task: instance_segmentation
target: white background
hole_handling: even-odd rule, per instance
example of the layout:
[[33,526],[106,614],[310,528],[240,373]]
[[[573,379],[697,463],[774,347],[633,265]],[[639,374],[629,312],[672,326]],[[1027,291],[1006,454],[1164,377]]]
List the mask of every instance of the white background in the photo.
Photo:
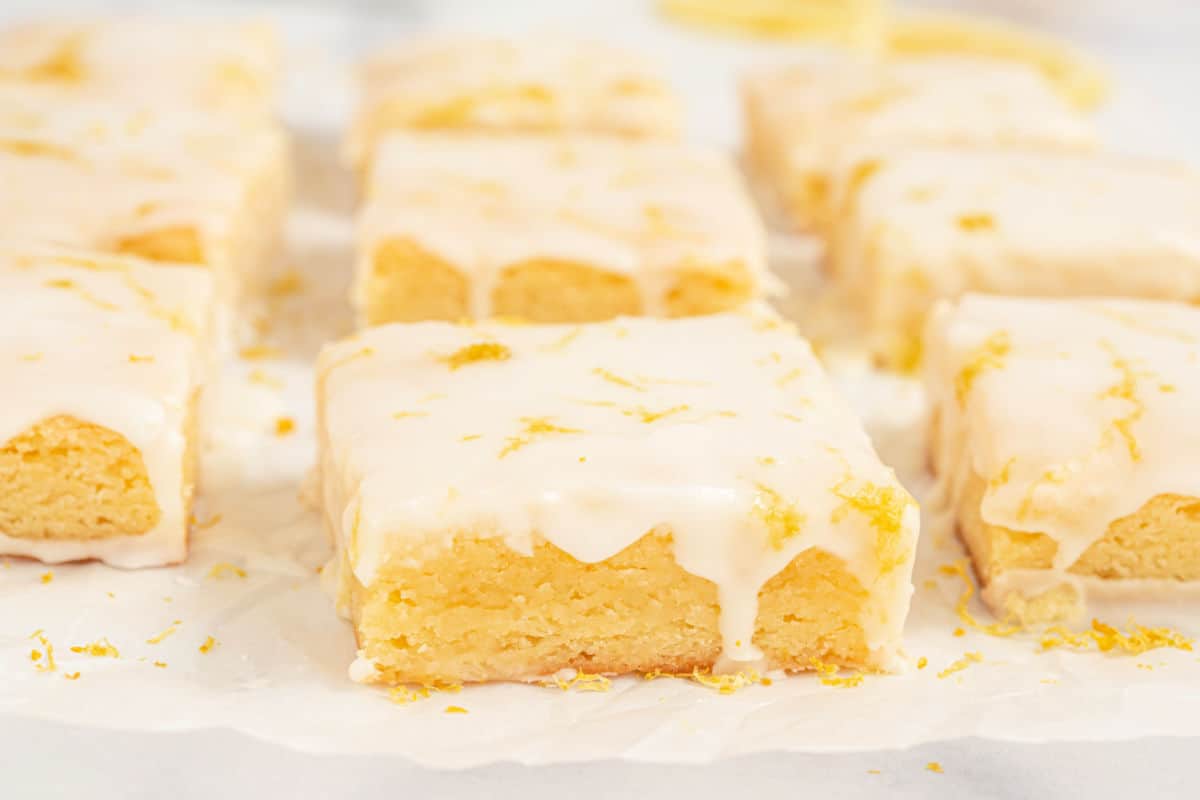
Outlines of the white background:
[[[927,745],[913,750],[845,755],[759,755],[702,766],[660,766],[613,763],[550,767],[495,766],[459,772],[438,772],[412,767],[395,758],[320,757],[297,753],[226,731],[143,734],[72,729],[46,722],[0,720],[0,797],[163,797],[508,796],[537,797],[650,796],[725,797],[737,793],[851,797],[1055,797],[1078,793],[1099,797],[1169,797],[1195,793],[1184,784],[1200,751],[1200,740],[1152,739],[1110,744],[1015,745],[971,739]],[[989,10],[1070,36],[1095,48],[1114,66],[1122,84],[1106,124],[1123,147],[1200,161],[1200,4],[1184,0],[1104,1],[1068,0],[978,1],[937,5]],[[374,40],[407,27],[466,20],[470,25],[553,26],[556,17],[585,16],[599,26],[619,25],[618,3],[429,2],[340,3],[333,34],[347,43]],[[735,142],[729,80],[719,59],[709,66],[714,79],[689,98],[693,130],[726,143]],[[287,5],[287,11],[324,25],[326,8],[316,2]],[[6,2],[0,13],[46,10],[46,3]],[[103,7],[158,8],[158,3],[107,3]],[[939,775],[924,770],[928,761],[939,761],[946,771]],[[713,125],[713,116],[731,122]]]

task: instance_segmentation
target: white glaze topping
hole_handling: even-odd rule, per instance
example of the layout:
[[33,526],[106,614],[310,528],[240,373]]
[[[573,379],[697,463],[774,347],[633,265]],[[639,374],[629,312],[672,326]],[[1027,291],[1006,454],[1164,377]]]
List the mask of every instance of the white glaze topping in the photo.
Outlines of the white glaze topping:
[[241,114],[264,115],[271,111],[281,61],[273,28],[258,22],[227,22],[140,16],[114,16],[68,20],[54,19],[27,22],[0,29],[0,82],[29,80],[60,94],[66,100],[101,98],[181,108],[198,107]]
[[0,554],[32,557],[51,563],[95,557],[115,566],[134,568],[177,562],[186,556],[187,511],[182,504],[182,468],[187,441],[185,427],[191,401],[207,368],[205,342],[211,314],[211,277],[203,268],[180,267],[163,268],[141,262],[72,251],[0,244],[0,384],[9,388],[0,401],[0,444],[48,417],[67,415],[116,431],[140,451],[162,516],[148,533],[82,541],[24,539],[0,535]]
[[473,290],[473,317],[487,317],[492,289],[503,268],[530,259],[559,259],[632,276],[640,283],[648,314],[655,314],[672,277],[684,268],[722,270],[738,264],[761,289],[774,287],[766,268],[765,233],[736,169],[723,154],[703,147],[580,135],[544,138],[422,134],[392,134],[383,141],[367,186],[368,201],[360,219],[360,245],[356,302],[365,307],[368,276],[376,245],[390,238],[411,239],[467,275]]
[[122,106],[85,101],[69,103],[36,87],[0,83],[0,237],[114,251],[123,239],[176,227],[192,228],[200,234],[204,259],[215,271],[220,296],[231,304],[267,237],[281,210],[287,181],[286,146],[282,132],[271,123],[227,120],[183,110],[160,111],[148,106]]
[[766,151],[784,180],[797,180],[807,175],[826,176],[849,149],[898,144],[1014,144],[1086,149],[1096,141],[1090,122],[1071,108],[1033,68],[1015,63],[968,57],[940,57],[881,61],[828,60],[763,71],[749,76],[743,85],[746,102]]
[[[927,386],[940,421],[932,455],[941,486],[937,496],[946,509],[958,508],[972,474],[988,482],[981,509],[985,523],[1049,535],[1058,543],[1053,572],[1067,582],[1066,572],[1115,520],[1133,513],[1155,496],[1168,493],[1200,497],[1200,430],[1192,421],[1200,404],[1200,310],[1180,304],[1125,300],[1029,300],[967,295],[957,305],[941,304],[930,321],[926,338]],[[1029,576],[1012,575],[1006,585],[1031,585]]]
[[[868,163],[877,165],[861,185],[839,224],[834,248],[838,281],[871,296],[865,303],[872,326],[885,330],[898,318],[926,310],[909,306],[971,291],[1004,294],[1063,296],[1093,295],[1185,300],[1200,298],[1200,177],[1177,166],[1139,159],[1000,149],[922,148],[876,153]],[[842,172],[842,195],[856,170],[851,165]],[[904,291],[877,291],[900,284]]]
[[575,130],[645,136],[675,137],[681,116],[675,97],[653,67],[636,55],[595,42],[556,35],[503,38],[457,35],[419,38],[380,52],[364,62],[359,73],[363,99],[346,149],[353,162],[363,167],[380,134],[397,127],[428,128],[476,128],[536,131]]
[[630,319],[580,326],[429,323],[381,326],[326,348],[317,368],[320,459],[326,520],[357,581],[368,586],[389,558],[414,558],[447,545],[457,531],[500,537],[517,552],[527,553],[543,538],[585,563],[606,560],[655,529],[672,531],[677,562],[684,570],[717,583],[726,659],[735,667],[760,658],[751,642],[760,587],[801,552],[815,546],[838,557],[870,593],[860,624],[882,666],[895,656],[911,590],[910,573],[919,516],[917,506],[877,458],[860,424],[833,391],[807,343],[765,312],[748,312],[672,321]]

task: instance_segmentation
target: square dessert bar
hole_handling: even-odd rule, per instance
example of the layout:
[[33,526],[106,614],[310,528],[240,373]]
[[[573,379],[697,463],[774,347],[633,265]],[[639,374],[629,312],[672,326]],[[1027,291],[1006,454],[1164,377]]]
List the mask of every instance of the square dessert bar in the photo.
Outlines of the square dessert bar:
[[220,300],[230,307],[263,277],[265,264],[278,245],[286,212],[290,172],[285,134],[268,120],[231,119],[193,111],[88,101],[66,102],[33,86],[0,83],[0,236],[55,243],[166,262],[206,265],[213,270]]
[[1089,599],[1176,598],[1200,588],[1200,430],[1193,422],[1200,403],[1200,310],[1186,305],[1155,301],[1018,299],[968,295],[955,305],[941,304],[930,320],[927,345],[927,385],[934,412],[932,454],[944,504],[972,558],[987,602],[997,615],[1026,623],[1078,617]]
[[495,132],[542,132],[583,131],[630,137],[677,137],[680,125],[681,109],[670,87],[652,65],[632,53],[595,42],[559,36],[503,38],[462,35],[415,38],[375,54],[360,66],[361,100],[346,148],[349,161],[362,171],[369,167],[379,138],[394,130],[485,130]]
[[339,605],[353,620],[360,650],[351,676],[375,683],[527,680],[568,668],[601,673],[778,668],[803,671],[826,663],[871,671],[894,668],[909,599],[919,509],[873,451],[859,421],[835,395],[807,343],[766,313],[746,311],[679,320],[628,318],[579,326],[427,323],[380,326],[325,348],[316,372],[324,517],[335,542]]
[[768,69],[749,75],[741,85],[750,165],[799,230],[825,233],[839,210],[829,197],[830,172],[848,154],[858,150],[918,144],[1007,144],[1056,149],[1087,149],[1095,143],[1092,127],[1036,70],[1024,64],[960,56],[886,60],[878,62],[831,59]]
[[597,321],[621,315],[684,316],[726,310],[761,295],[768,287],[764,230],[735,168],[721,153],[694,146],[581,135],[547,138],[396,133],[384,140],[370,176],[365,207],[361,213],[355,299],[362,325],[399,321],[450,320],[505,315],[541,322]]
[[185,559],[196,462],[196,407],[208,363],[205,343],[211,307],[211,276],[201,268],[160,269],[135,259],[0,244],[0,385],[7,387],[0,399],[0,554],[35,558],[49,563],[93,559],[128,568],[166,565]]
[[845,169],[834,185],[841,210],[829,252],[833,274],[862,311],[870,347],[883,364],[904,370],[919,362],[922,325],[935,300],[972,291],[993,294],[1049,296],[1121,296],[1194,302],[1200,298],[1200,250],[1190,246],[1200,214],[1200,176],[1176,165],[1121,157],[1007,149],[915,148],[869,158]]
[[30,82],[59,95],[63,100],[102,99],[163,107],[194,108],[237,115],[266,116],[273,108],[281,58],[274,28],[264,23],[159,18],[150,16],[116,16],[75,19],[44,19],[0,27],[0,82]]

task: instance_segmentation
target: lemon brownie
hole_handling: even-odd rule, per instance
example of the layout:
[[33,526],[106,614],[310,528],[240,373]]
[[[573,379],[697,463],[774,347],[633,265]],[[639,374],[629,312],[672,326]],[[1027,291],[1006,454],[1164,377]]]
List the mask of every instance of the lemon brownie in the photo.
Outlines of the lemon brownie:
[[832,271],[863,311],[871,347],[883,364],[903,368],[917,362],[923,321],[936,299],[972,291],[996,294],[1052,296],[1119,296],[1188,301],[1200,300],[1200,251],[1193,245],[1200,212],[1200,177],[1184,168],[1158,162],[1123,157],[993,148],[914,148],[863,161],[844,170],[834,186],[842,212],[836,224],[831,249]]
[[746,76],[741,89],[747,133],[747,158],[755,174],[770,188],[791,221],[801,230],[825,233],[836,210],[829,199],[830,172],[847,154],[857,150],[918,144],[1006,144],[1067,150],[1089,148],[1095,143],[1091,122],[1068,104],[1036,70],[1025,65],[981,58],[951,56],[873,61],[834,59],[764,69]]
[[273,27],[259,22],[176,19],[148,16],[118,15],[76,19],[48,19],[23,22],[0,28],[0,83],[21,82],[37,84],[68,101],[99,98],[158,106],[202,109],[220,113],[260,116],[269,114],[273,107],[280,68],[279,48]]
[[677,137],[681,112],[675,95],[653,65],[626,51],[587,40],[545,35],[514,38],[440,35],[413,39],[375,54],[360,66],[361,99],[346,147],[349,160],[362,171],[368,167],[379,139],[389,131],[420,129],[454,130],[481,129],[497,132],[534,132],[585,131],[631,137]]
[[542,322],[596,321],[621,315],[683,316],[719,312],[761,295],[771,282],[765,267],[765,234],[739,176],[725,155],[697,146],[578,135],[545,138],[405,133],[386,137],[371,173],[360,223],[355,299],[362,325],[399,321],[448,320],[504,315]]
[[89,559],[129,568],[165,565],[185,559],[195,468],[195,408],[209,362],[205,345],[211,305],[211,276],[200,268],[161,269],[135,259],[110,257],[91,253],[0,244],[0,381],[7,389],[0,400],[0,554],[30,557],[53,563]]
[[940,484],[939,503],[953,517],[982,583],[984,597],[998,615],[1026,623],[1078,617],[1090,600],[1181,596],[1200,587],[1200,435],[1191,421],[1200,405],[1200,310],[1186,305],[1155,301],[1023,299],[968,295],[954,305],[940,305],[929,322],[927,385],[935,416],[932,456]]
[[919,509],[874,452],[859,422],[834,393],[807,343],[768,313],[744,311],[680,320],[628,318],[576,326],[424,323],[383,325],[326,348],[316,368],[323,514],[335,542],[339,606],[352,617],[360,649],[351,676],[370,683],[524,680],[569,668],[602,673],[778,668],[801,671],[823,663],[873,671],[894,668],[909,599]]
[[289,181],[288,149],[282,129],[268,120],[234,120],[192,111],[79,100],[68,103],[35,87],[0,83],[0,236],[49,242],[172,263],[204,264],[213,270],[221,303],[231,307],[259,281],[280,239],[286,212]]

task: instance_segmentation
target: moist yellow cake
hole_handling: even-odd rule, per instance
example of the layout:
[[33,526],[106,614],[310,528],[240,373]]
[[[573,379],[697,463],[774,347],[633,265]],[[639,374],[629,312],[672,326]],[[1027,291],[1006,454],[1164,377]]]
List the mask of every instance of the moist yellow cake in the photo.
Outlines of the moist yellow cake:
[[414,38],[376,53],[359,67],[361,99],[346,147],[348,159],[363,172],[368,168],[379,139],[388,132],[399,130],[488,130],[494,132],[537,132],[584,131],[630,137],[677,137],[681,111],[672,90],[651,64],[624,50],[577,38],[551,35],[505,38],[458,35]]
[[1005,149],[912,148],[876,154],[845,166],[836,176],[832,190],[840,215],[835,223],[829,260],[836,279],[862,310],[871,347],[882,364],[903,369],[919,361],[921,329],[928,311],[939,297],[954,297],[969,291],[997,294],[1048,296],[1119,296],[1192,302],[1200,300],[1200,250],[1196,246],[1196,220],[1200,218],[1200,176],[1174,165],[1122,157]]
[[0,244],[0,385],[6,387],[0,399],[0,555],[32,557],[50,563],[89,559],[129,568],[174,564],[185,558],[195,471],[195,408],[208,363],[205,344],[211,309],[211,276],[201,268],[161,269],[141,261],[84,252]]
[[263,276],[265,266],[280,239],[287,206],[289,167],[285,134],[269,120],[229,119],[183,109],[160,109],[147,105],[102,103],[83,99],[70,102],[33,86],[0,83],[0,237],[49,242],[173,263],[204,264],[212,269],[222,305],[232,306]]
[[1200,404],[1200,310],[1187,305],[1152,301],[1019,299],[969,295],[954,305],[942,304],[932,316],[927,335],[926,382],[934,412],[932,458],[939,482],[937,506],[952,517],[975,565],[986,600],[998,616],[1028,623],[1079,617],[1090,599],[1200,598],[1200,433],[1193,421]]
[[265,116],[272,110],[279,71],[280,53],[273,28],[263,23],[216,21],[129,15],[28,21],[0,28],[0,83],[22,82],[35,84],[60,96],[65,101],[103,99],[165,107],[200,109],[240,115]]
[[827,664],[872,671],[894,668],[909,600],[918,508],[873,450],[860,424],[834,393],[807,343],[767,312],[744,311],[683,320],[628,318],[579,326],[421,323],[380,326],[326,348],[317,366],[319,458],[324,517],[334,541],[339,605],[353,620],[360,651],[351,676],[373,683],[527,680],[568,668],[601,673],[779,668],[800,671]]
[[696,146],[579,135],[542,138],[409,133],[386,137],[372,170],[361,215],[354,298],[362,325],[399,321],[448,320],[504,315],[540,322],[597,321],[621,315],[684,316],[722,311],[762,295],[771,283],[765,267],[765,234],[736,170],[722,154]]
[[1087,149],[1095,143],[1091,123],[1063,100],[1037,71],[1022,64],[982,58],[948,56],[877,61],[826,59],[761,70],[743,80],[742,92],[750,166],[775,196],[794,224],[803,231],[825,232],[838,211],[830,196],[830,174],[847,155],[858,150],[919,144],[1003,144],[1055,149]]

